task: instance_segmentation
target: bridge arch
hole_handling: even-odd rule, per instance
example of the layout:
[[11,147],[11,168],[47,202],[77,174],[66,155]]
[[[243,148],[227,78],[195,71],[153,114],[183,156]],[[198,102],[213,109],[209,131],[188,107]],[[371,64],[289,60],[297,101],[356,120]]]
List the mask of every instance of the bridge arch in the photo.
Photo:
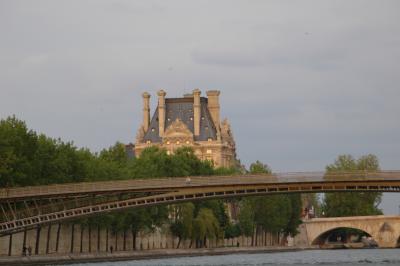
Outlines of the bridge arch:
[[393,248],[399,245],[400,227],[400,216],[394,216],[376,215],[374,216],[342,217],[322,218],[317,218],[304,221],[304,225],[306,228],[306,232],[309,245],[317,245],[327,232],[330,232],[338,228],[353,228],[365,232],[374,239],[379,247],[389,247]]
[[[355,227],[345,227],[337,226],[320,233],[316,238],[311,241],[312,246],[313,245],[322,245],[331,240],[331,242],[333,240],[328,237],[339,238],[340,236],[341,241],[341,242],[345,243],[349,241],[350,240],[345,238],[352,236],[350,235],[356,233],[360,235],[360,237],[364,236],[373,238],[375,240],[371,232],[369,232],[365,231],[365,228]],[[338,239],[333,239],[336,240]]]

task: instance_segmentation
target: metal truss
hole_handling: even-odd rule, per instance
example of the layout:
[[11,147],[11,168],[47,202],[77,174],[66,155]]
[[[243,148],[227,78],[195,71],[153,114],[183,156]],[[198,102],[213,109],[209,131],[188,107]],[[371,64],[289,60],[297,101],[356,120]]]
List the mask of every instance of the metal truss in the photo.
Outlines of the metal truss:
[[137,180],[87,183],[58,185],[26,188],[18,188],[6,191],[4,189],[0,190],[0,236],[47,224],[99,214],[135,208],[165,204],[176,204],[181,202],[222,198],[234,198],[250,196],[295,193],[333,192],[337,191],[346,192],[352,191],[367,192],[400,192],[400,171],[392,171],[390,172],[360,173],[345,173],[330,175],[326,175],[314,173],[303,173],[287,174],[220,177],[199,177],[147,180]]

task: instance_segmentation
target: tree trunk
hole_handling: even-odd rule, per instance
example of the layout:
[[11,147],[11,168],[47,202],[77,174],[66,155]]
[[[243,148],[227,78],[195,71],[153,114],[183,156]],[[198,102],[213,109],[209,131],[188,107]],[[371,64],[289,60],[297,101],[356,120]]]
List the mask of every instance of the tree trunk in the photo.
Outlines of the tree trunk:
[[123,237],[123,251],[126,251],[126,231],[124,228]]
[[58,226],[56,238],[56,245],[55,249],[57,253],[59,249],[59,240],[61,227],[61,223],[58,223]]
[[189,248],[192,248],[193,239],[191,239],[189,246]]
[[117,251],[118,249],[118,232],[116,232],[115,235],[115,249],[113,250]]
[[41,226],[38,226],[37,229],[36,237],[35,250],[35,255],[38,255],[39,251],[39,244],[40,238]]
[[257,226],[256,225],[255,232],[255,246],[258,246],[258,231],[259,227]]
[[267,246],[267,233],[268,232],[264,231],[264,246]]
[[50,241],[51,227],[51,223],[50,225],[49,223],[48,228],[46,243],[46,254],[47,254],[49,253]]
[[84,228],[81,224],[80,227],[81,227],[80,240],[80,253],[84,252],[83,251],[83,236]]
[[91,249],[92,251],[91,246],[91,226],[89,223],[88,228],[88,249],[89,253],[91,253]]
[[13,234],[11,233],[9,236],[9,243],[8,256],[11,256],[12,254],[12,238]]
[[206,248],[207,248],[207,241],[206,243],[207,240],[206,235],[203,240],[203,247]]
[[109,250],[109,229],[110,228],[106,227],[106,252],[110,251]]
[[251,246],[254,246],[254,237],[255,231],[254,233],[255,230],[255,226],[252,232],[251,241]]
[[[27,234],[27,230],[25,227],[24,231],[23,242],[22,249],[26,248],[26,242]],[[26,251],[25,254],[26,256]]]
[[97,228],[97,252],[100,252],[100,240],[101,234],[100,225],[98,225]]
[[71,235],[71,242],[70,249],[70,253],[73,253],[74,247],[74,234],[75,224],[72,224]]
[[179,248],[181,241],[181,237],[178,237],[178,243],[176,249],[180,249]]
[[136,244],[137,232],[134,230],[132,230],[132,249],[135,250],[136,250]]

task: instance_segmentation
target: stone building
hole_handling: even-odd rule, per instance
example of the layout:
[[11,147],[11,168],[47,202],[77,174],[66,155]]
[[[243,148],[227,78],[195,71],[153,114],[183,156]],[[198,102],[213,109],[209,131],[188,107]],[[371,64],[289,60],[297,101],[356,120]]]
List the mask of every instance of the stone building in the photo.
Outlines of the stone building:
[[180,98],[166,98],[166,92],[162,90],[158,91],[158,105],[151,119],[150,118],[150,95],[146,92],[142,93],[143,101],[143,122],[137,133],[135,145],[127,146],[134,151],[135,156],[140,156],[141,152],[146,148],[154,145],[166,149],[168,154],[172,154],[175,149],[184,146],[188,146],[192,148],[197,156],[202,160],[209,160],[213,162],[215,167],[228,167],[233,166],[237,163],[236,158],[235,143],[228,119],[225,119],[221,122],[220,118],[219,91],[215,90],[211,90],[206,92],[207,97],[201,97],[201,90],[195,89],[191,94],[187,94]]

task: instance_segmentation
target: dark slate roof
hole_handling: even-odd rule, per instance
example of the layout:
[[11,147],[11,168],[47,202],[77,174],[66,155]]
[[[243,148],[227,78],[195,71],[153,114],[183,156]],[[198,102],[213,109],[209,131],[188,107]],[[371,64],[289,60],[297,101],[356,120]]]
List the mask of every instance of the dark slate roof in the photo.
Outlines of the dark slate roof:
[[128,158],[130,159],[135,157],[134,147],[136,146],[131,143],[130,143],[126,145],[125,146],[125,150]]
[[[193,117],[193,97],[187,97],[183,98],[169,98],[165,99],[166,111],[165,126],[165,130],[169,127],[171,123],[178,119],[185,123],[189,130],[194,134],[194,120],[189,118]],[[206,97],[201,97],[200,100],[201,107],[200,124],[200,135],[194,138],[195,141],[206,141],[209,137],[216,141],[216,129],[208,109],[207,106],[208,101]],[[150,123],[149,130],[145,133],[144,140],[145,142],[149,140],[154,143],[158,143],[162,141],[159,135],[158,116],[158,107],[156,109]]]

